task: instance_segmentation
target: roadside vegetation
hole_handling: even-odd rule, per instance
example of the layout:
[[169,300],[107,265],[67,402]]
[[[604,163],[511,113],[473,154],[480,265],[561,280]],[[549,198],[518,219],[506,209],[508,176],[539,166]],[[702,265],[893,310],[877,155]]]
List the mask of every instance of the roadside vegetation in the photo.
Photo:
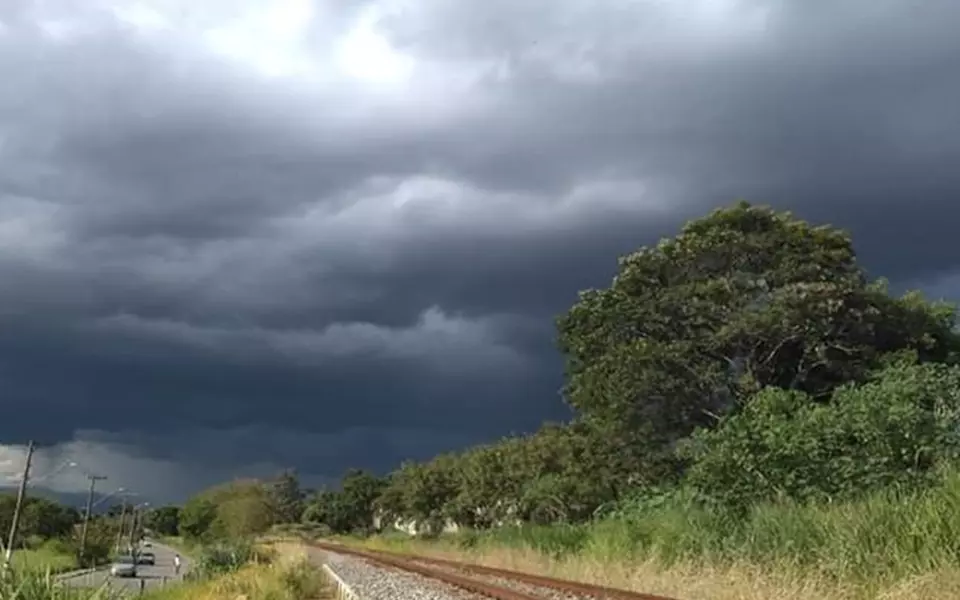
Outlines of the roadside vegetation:
[[236,569],[223,572],[215,576],[190,580],[181,585],[169,587],[148,593],[141,597],[149,600],[235,600],[241,597],[250,600],[323,600],[334,597],[321,570],[308,563],[305,558],[295,560],[247,564]]
[[[237,480],[216,485],[193,496],[184,504],[178,516],[176,537],[166,537],[173,545],[186,549],[209,546],[240,540],[299,537],[308,534],[314,537],[327,531],[326,527],[303,519],[308,498],[319,493],[302,489],[295,470],[285,470],[272,480],[264,481],[249,479]],[[371,496],[367,502],[372,502],[375,496]]]
[[[108,589],[84,589],[67,587],[56,576],[80,568],[79,552],[82,523],[81,514],[75,509],[46,498],[28,495],[25,499],[9,572],[0,573],[0,600],[112,600],[119,597]],[[118,505],[94,514],[89,521],[82,567],[106,564],[113,555],[120,531],[122,507]],[[147,527],[154,531],[177,534],[176,527],[169,517],[180,513],[177,507],[162,507],[143,515],[142,521],[138,521],[138,528]],[[4,531],[4,539],[11,526],[16,500],[13,494],[0,494],[0,531]],[[127,513],[124,532],[129,532],[130,518]]]
[[48,571],[44,572],[14,569],[0,577],[0,600],[120,600],[120,596],[105,587],[100,589],[84,589],[67,587],[57,580],[54,574]]
[[13,567],[21,570],[61,572],[68,571],[76,568],[77,560],[75,548],[68,542],[57,540],[48,540],[33,548],[22,548],[13,555]]
[[142,597],[153,600],[234,600],[240,596],[249,600],[302,600],[306,598],[321,600],[332,597],[326,580],[318,566],[310,564],[300,543],[268,544],[248,536],[227,536],[218,538],[208,537],[204,542],[194,541],[190,546],[193,566],[183,583],[148,592]]
[[[13,567],[23,570],[62,572],[77,568],[77,557],[79,546],[80,513],[73,508],[45,498],[28,496],[25,500],[21,516],[13,561]],[[95,518],[88,532],[87,556],[94,560],[102,560],[109,552],[109,545],[101,545],[106,537],[100,531],[104,524]],[[15,494],[3,492],[0,496],[0,528],[5,543],[11,525],[16,501]]]
[[[25,499],[13,555],[13,566],[20,570],[56,573],[78,569],[79,552],[82,523],[82,514],[76,509],[46,498],[28,495]],[[93,514],[89,523],[85,545],[83,567],[103,564],[110,560],[120,535],[122,506],[118,504]],[[177,535],[178,529],[179,507],[166,506],[145,513],[138,526],[152,531],[158,535]],[[11,525],[17,497],[11,493],[0,493],[0,528],[5,543]],[[129,530],[130,515],[127,510],[123,540]]]
[[279,474],[275,481],[239,480],[218,485],[197,494],[176,511],[166,507],[162,520],[166,525],[155,532],[164,542],[178,549],[194,562],[183,584],[152,591],[142,596],[150,600],[234,600],[240,596],[248,600],[324,600],[333,596],[320,568],[309,563],[301,545],[297,542],[271,543],[271,538],[291,540],[290,527],[299,520],[304,494],[294,473],[290,471]]
[[248,600],[324,600],[334,597],[321,572],[305,561],[289,564],[250,565],[215,578],[188,582],[179,586],[173,586],[146,594],[142,598],[149,600],[235,600],[242,597]]
[[[156,600],[234,600],[240,596],[249,600],[324,600],[335,597],[321,570],[310,564],[298,545],[292,544],[274,549],[257,546],[249,541],[223,541],[202,550],[196,557],[195,567],[183,583],[150,590],[140,597]],[[15,568],[0,578],[0,600],[120,600],[123,596],[120,590],[112,590],[105,586],[98,589],[71,588],[58,581],[49,570],[45,571]]]
[[857,260],[849,234],[834,227],[812,225],[786,213],[740,203],[688,223],[678,235],[624,257],[609,288],[588,291],[557,321],[559,346],[566,358],[565,399],[577,415],[571,422],[545,424],[539,431],[401,466],[383,478],[359,470],[346,473],[340,489],[314,492],[306,499],[300,520],[332,534],[364,538],[367,545],[453,556],[684,598],[960,598],[960,338],[955,305],[929,301],[916,292],[893,296],[884,281],[871,279]]

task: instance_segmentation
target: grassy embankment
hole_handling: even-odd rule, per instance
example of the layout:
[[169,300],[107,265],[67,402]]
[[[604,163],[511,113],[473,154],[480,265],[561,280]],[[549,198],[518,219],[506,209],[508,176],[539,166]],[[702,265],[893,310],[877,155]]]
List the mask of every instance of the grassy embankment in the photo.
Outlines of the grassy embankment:
[[[297,544],[275,545],[275,551],[260,554],[270,556],[271,560],[247,564],[223,573],[210,573],[182,584],[151,591],[142,597],[151,600],[235,600],[241,597],[247,600],[333,600],[333,590],[325,579],[321,570],[308,563],[301,545]],[[41,556],[35,550],[32,554],[24,553],[20,567],[13,570],[8,578],[0,578],[0,600],[120,600],[119,592],[105,588],[97,589],[71,588],[60,584],[49,571],[51,556]]]
[[306,555],[299,544],[277,544],[273,548],[271,561],[258,564],[248,564],[235,571],[187,582],[148,593],[142,597],[146,600],[235,600],[242,597],[248,600],[327,600],[335,597],[321,570],[307,561]]
[[747,518],[735,518],[675,499],[658,506],[625,507],[618,515],[588,525],[511,528],[479,533],[468,532],[445,536],[437,540],[413,540],[402,534],[382,535],[363,542],[368,547],[446,557],[670,596],[685,600],[807,600],[812,597],[827,600],[941,600],[960,598],[960,474],[953,474],[936,488],[909,494],[879,493],[857,502],[828,505],[768,505],[755,508]]
[[13,567],[31,571],[59,573],[72,570],[77,568],[76,555],[71,547],[61,542],[55,541],[50,541],[34,549],[18,549],[13,555]]

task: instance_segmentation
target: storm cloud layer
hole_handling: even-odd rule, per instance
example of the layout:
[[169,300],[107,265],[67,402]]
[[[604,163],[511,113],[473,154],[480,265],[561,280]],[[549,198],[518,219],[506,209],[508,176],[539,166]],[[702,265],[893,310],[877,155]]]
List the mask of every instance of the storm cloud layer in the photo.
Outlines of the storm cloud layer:
[[[559,394],[563,364],[553,348],[552,318],[574,301],[578,289],[608,283],[619,255],[675,231],[684,220],[741,197],[851,229],[867,267],[902,286],[921,286],[940,296],[960,297],[960,252],[953,238],[960,207],[960,5],[954,2],[749,0],[491,0],[349,1],[7,0],[0,5],[0,279],[0,470],[15,471],[27,438],[43,443],[38,470],[50,472],[69,459],[157,500],[176,499],[214,481],[295,466],[315,485],[334,479],[349,465],[382,469],[566,416]],[[63,492],[83,487],[82,472],[67,468],[45,483]]]

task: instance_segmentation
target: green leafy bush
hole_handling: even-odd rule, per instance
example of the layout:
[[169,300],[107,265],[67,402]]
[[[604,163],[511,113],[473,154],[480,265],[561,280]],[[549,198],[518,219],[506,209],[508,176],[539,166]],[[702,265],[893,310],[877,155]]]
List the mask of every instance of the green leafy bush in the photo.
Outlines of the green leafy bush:
[[270,557],[266,553],[258,551],[253,544],[247,541],[233,541],[229,542],[223,542],[202,548],[195,560],[195,567],[190,574],[195,578],[205,578],[234,572],[246,565],[254,562],[261,563],[269,562]]
[[931,481],[936,466],[957,456],[960,400],[960,368],[939,364],[909,365],[898,363],[879,371],[867,384],[840,387],[827,404],[817,404],[803,392],[769,388],[752,398],[741,412],[724,420],[714,430],[699,430],[681,449],[681,454],[691,461],[686,482],[726,505],[744,507],[763,500],[790,499],[803,501],[847,499],[881,488],[914,489]]

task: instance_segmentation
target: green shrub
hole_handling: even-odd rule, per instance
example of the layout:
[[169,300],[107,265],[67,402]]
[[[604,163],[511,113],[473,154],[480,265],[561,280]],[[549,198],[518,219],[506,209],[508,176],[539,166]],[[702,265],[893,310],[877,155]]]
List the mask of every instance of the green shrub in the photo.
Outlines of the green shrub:
[[255,548],[252,543],[245,541],[234,541],[220,543],[202,548],[196,558],[195,568],[190,573],[196,578],[202,578],[215,576],[233,572],[248,564],[255,562],[269,562],[269,556]]
[[915,490],[935,480],[935,466],[958,457],[958,408],[960,404],[960,368],[936,364],[912,365],[896,364],[880,371],[871,382],[857,386],[845,386],[836,391],[828,404],[817,404],[805,393],[769,388],[760,392],[739,413],[721,422],[715,430],[699,430],[679,451],[692,462],[686,477],[687,482],[726,505],[745,508],[757,502],[773,500],[828,501],[853,498],[877,489]]

